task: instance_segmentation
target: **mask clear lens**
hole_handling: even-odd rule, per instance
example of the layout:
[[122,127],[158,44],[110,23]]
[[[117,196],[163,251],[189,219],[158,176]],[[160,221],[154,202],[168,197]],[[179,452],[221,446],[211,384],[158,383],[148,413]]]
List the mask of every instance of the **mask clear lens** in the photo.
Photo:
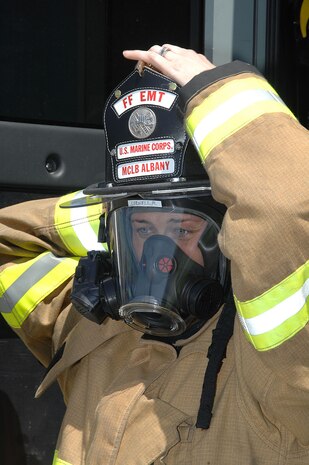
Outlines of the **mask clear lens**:
[[[122,206],[109,212],[107,228],[117,294],[120,307],[119,314],[129,326],[145,333],[160,336],[175,336],[184,332],[194,319],[203,319],[208,310],[205,304],[213,284],[221,285],[218,281],[221,256],[217,243],[218,225],[207,215],[192,209],[166,206],[157,207],[157,202],[155,207],[136,207]],[[219,308],[215,305],[211,311],[212,315]],[[207,255],[210,265],[207,269]]]

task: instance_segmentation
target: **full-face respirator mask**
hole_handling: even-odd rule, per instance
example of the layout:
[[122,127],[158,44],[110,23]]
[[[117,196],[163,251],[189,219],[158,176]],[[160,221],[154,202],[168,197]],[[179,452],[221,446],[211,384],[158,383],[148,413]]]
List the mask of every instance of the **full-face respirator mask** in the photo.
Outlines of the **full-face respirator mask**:
[[[228,264],[218,247],[217,238],[221,213],[215,208],[216,204],[209,195],[193,199],[177,199],[153,200],[130,197],[111,202],[104,231],[111,252],[90,252],[86,258],[82,258],[77,268],[73,289],[72,298],[76,308],[88,318],[100,323],[108,316],[114,319],[122,319],[130,326],[143,332],[162,337],[169,337],[183,334],[191,325],[202,324],[216,313],[223,302],[227,284]],[[148,206],[153,204],[162,205],[154,207]],[[198,211],[193,208],[199,208],[204,211]]]
[[108,251],[89,251],[88,256],[81,259],[77,268],[73,285],[72,300],[77,310],[88,318],[100,324],[108,317],[123,321],[135,329],[159,337],[170,337],[182,335],[192,327],[199,327],[219,310],[226,297],[229,286],[229,275],[228,262],[219,249],[217,239],[225,208],[212,199],[209,181],[195,151],[187,149],[188,141],[183,128],[183,122],[177,106],[178,90],[174,83],[160,74],[146,68],[142,75],[136,70],[117,88],[107,101],[104,117],[108,153],[106,171],[107,181],[90,186],[84,191],[87,203],[105,202],[106,214],[101,217],[99,239],[108,244]]

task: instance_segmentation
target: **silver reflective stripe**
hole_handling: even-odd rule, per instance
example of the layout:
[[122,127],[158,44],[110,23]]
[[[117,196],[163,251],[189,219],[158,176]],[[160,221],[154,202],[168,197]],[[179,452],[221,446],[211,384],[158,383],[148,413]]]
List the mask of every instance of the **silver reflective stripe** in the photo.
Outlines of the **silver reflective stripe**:
[[248,108],[256,103],[263,101],[274,101],[272,100],[280,101],[275,94],[263,89],[256,89],[252,90],[246,90],[234,95],[227,100],[204,117],[195,128],[194,133],[194,138],[199,147],[206,136],[226,122],[231,118],[239,113],[243,110]]
[[59,258],[55,256],[51,253],[49,253],[41,257],[34,263],[20,276],[16,280],[5,292],[0,298],[0,304],[1,312],[6,313],[10,313],[15,306],[18,302],[26,293],[29,289],[33,286],[41,279],[50,271],[58,265],[64,258]]

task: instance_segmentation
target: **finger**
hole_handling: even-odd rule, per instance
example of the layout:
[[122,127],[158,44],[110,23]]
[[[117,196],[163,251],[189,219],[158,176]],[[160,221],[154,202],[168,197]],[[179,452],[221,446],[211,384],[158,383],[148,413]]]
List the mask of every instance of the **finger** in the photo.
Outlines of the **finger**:
[[154,52],[158,54],[160,54],[160,50],[162,49],[162,46],[158,45],[154,45],[147,51],[151,51]]
[[[158,53],[160,48],[162,47],[157,46],[153,46],[149,51],[139,50],[127,50],[123,51],[123,53],[124,57],[131,60],[142,61],[147,64],[149,64],[158,69],[165,65],[164,64],[165,58]],[[155,48],[159,47],[159,49]]]
[[162,47],[167,49],[177,54],[183,54],[188,50],[183,48],[182,48],[178,46],[167,43],[166,43],[162,45]]
[[157,45],[153,45],[149,50],[124,50],[123,53],[124,57],[128,59],[135,60],[142,60],[147,62],[147,59],[155,59],[156,57],[161,55],[161,51],[162,51],[164,47],[162,46]]
[[126,58],[131,59],[135,59],[136,56],[143,56],[143,57],[147,56],[148,52],[153,52],[159,54],[162,47],[163,46],[157,45],[153,45],[147,50],[142,50],[138,49],[132,50],[124,50],[123,53]]
[[[139,73],[142,74],[143,66],[150,66],[168,77],[181,86],[187,83],[192,78],[195,73],[196,66],[192,67],[192,61],[187,59],[192,53],[194,54],[196,59],[197,54],[191,50],[189,51],[180,47],[174,46],[169,44],[165,44],[168,49],[168,53],[166,52],[163,57],[160,53],[163,48],[155,44],[148,51],[142,50],[127,50],[123,52],[124,57],[133,60],[139,61]],[[182,60],[183,56],[187,60]]]

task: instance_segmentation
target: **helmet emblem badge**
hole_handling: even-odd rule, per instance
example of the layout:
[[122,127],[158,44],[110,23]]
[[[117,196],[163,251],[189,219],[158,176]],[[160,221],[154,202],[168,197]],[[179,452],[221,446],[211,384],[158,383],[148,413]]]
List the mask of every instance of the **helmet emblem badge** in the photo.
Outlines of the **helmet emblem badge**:
[[156,127],[156,116],[154,112],[150,109],[146,107],[140,107],[133,111],[129,119],[128,125],[131,133],[135,138],[142,139],[147,137],[152,134]]

